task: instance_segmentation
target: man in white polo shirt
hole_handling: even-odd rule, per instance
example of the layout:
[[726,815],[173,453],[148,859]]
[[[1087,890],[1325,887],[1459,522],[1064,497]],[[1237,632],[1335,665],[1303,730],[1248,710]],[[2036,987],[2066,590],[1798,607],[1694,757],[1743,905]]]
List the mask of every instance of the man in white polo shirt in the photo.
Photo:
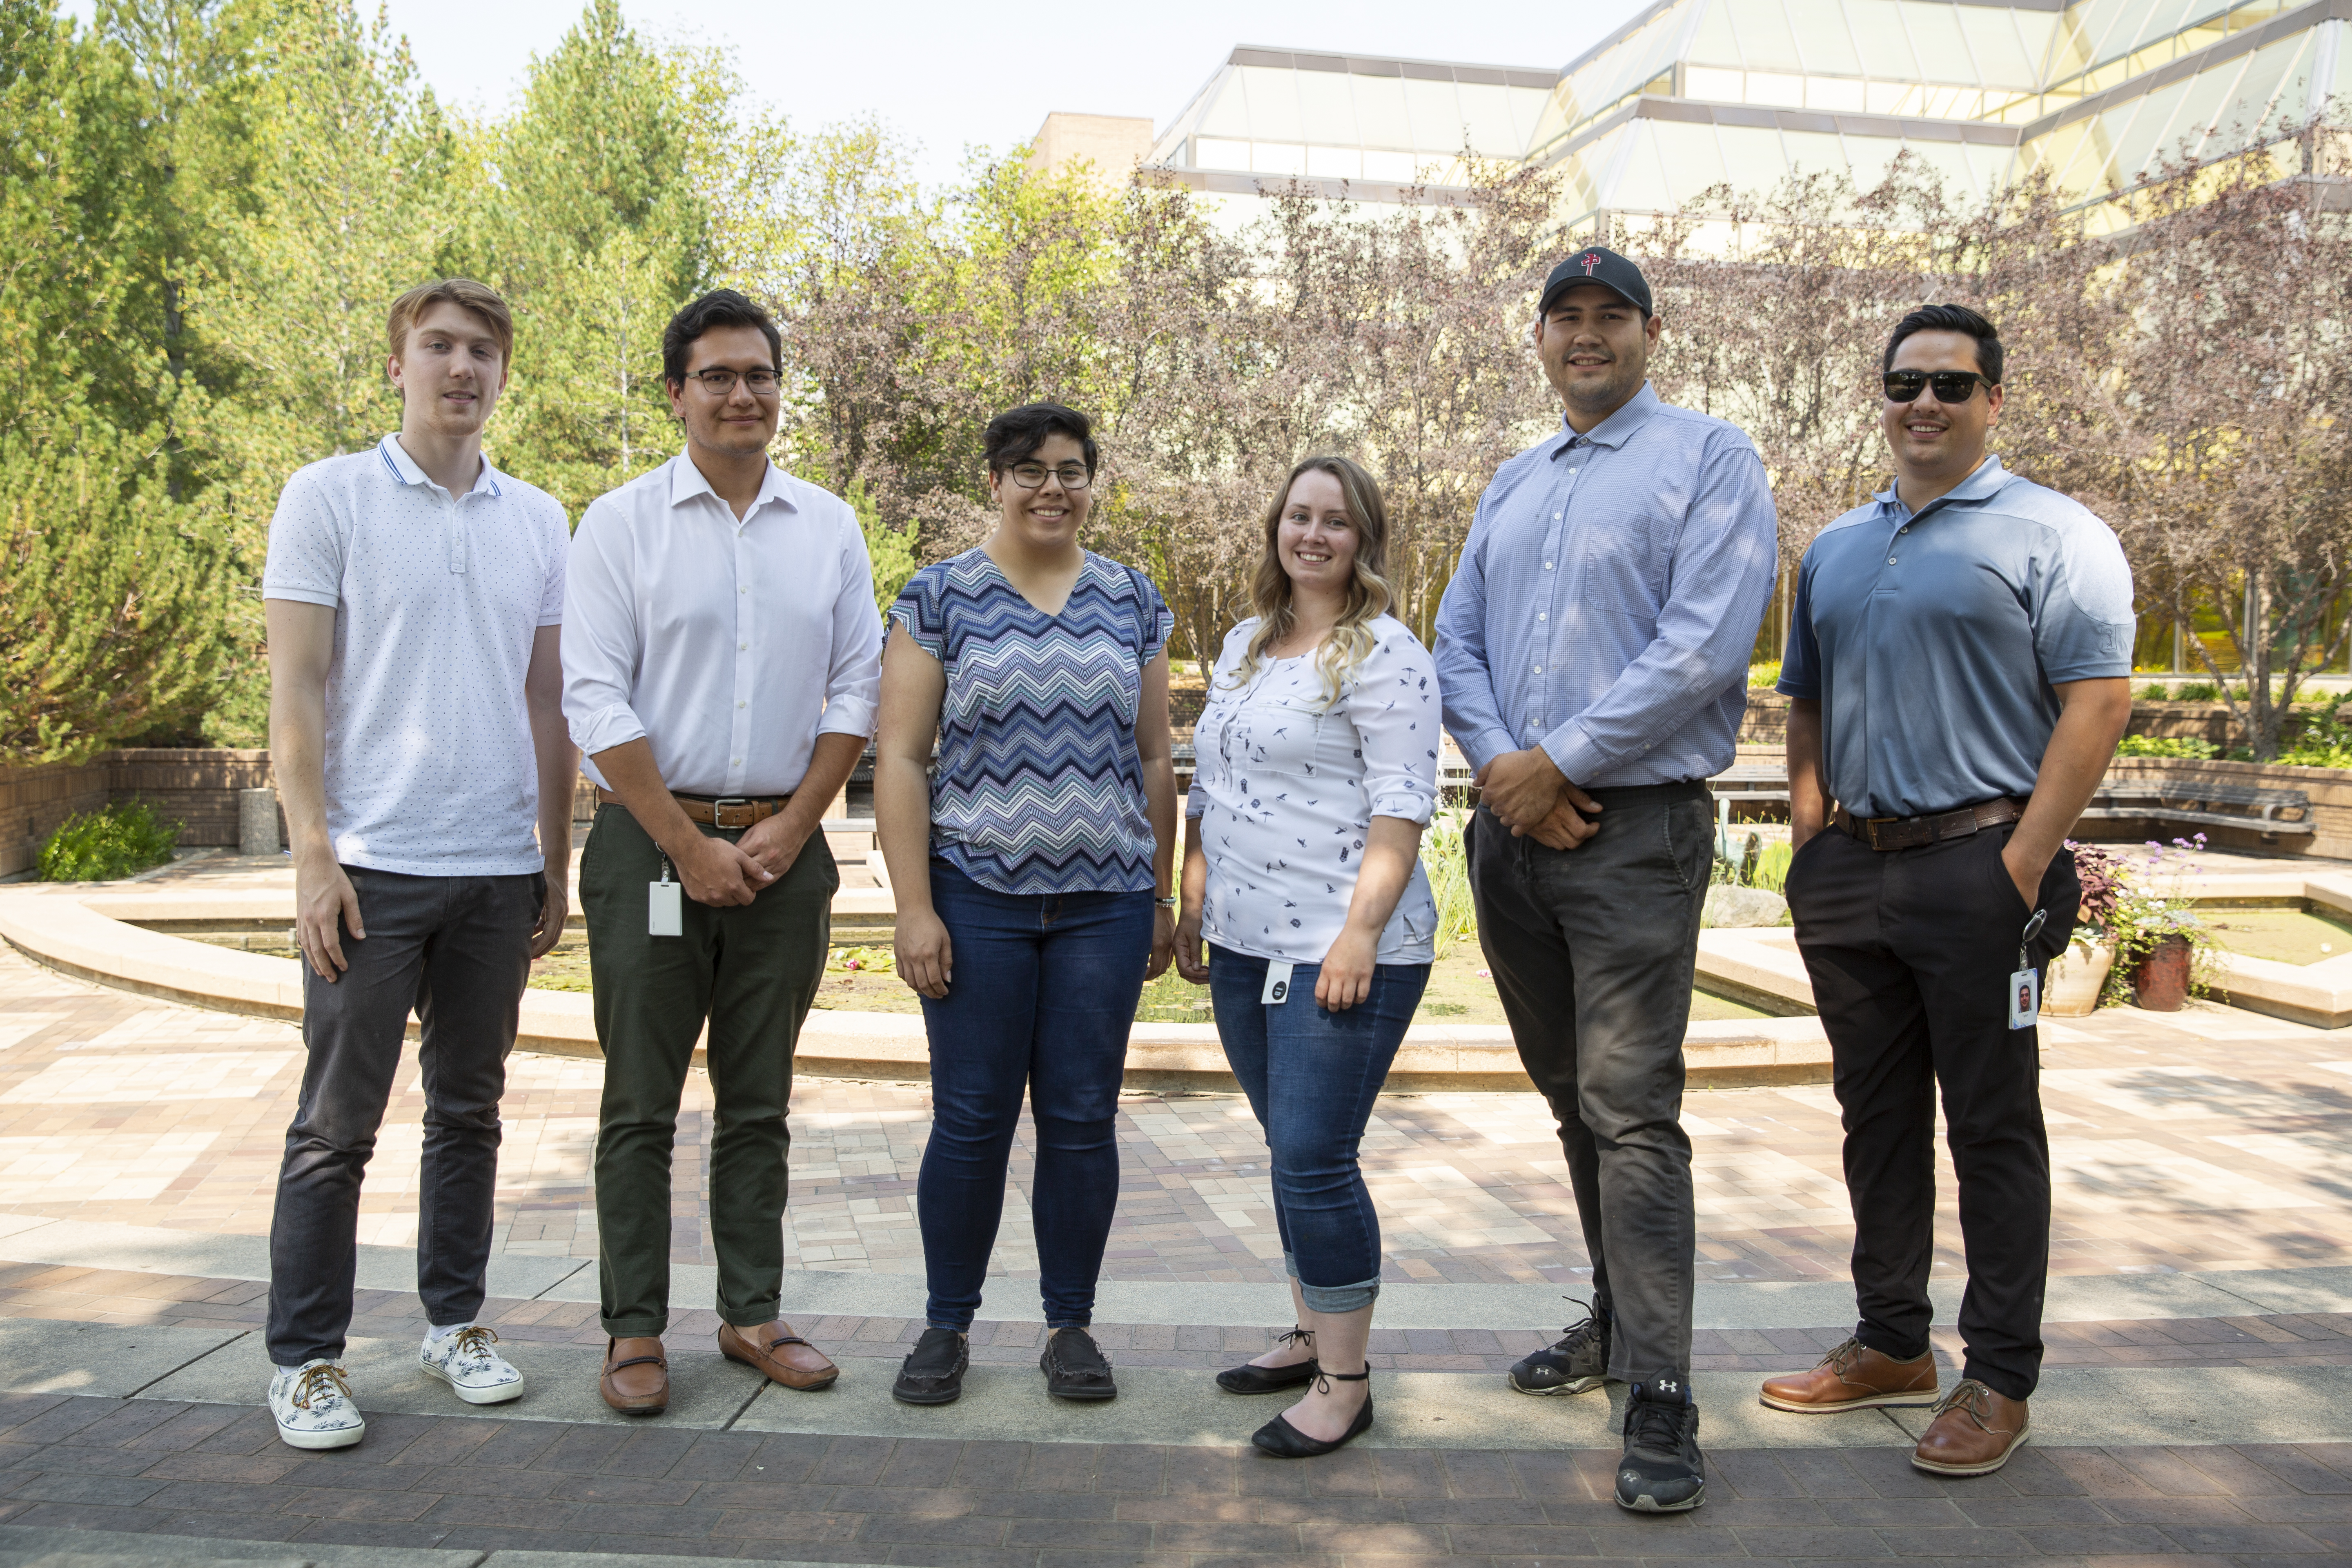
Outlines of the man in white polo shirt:
[[559,638],[568,543],[567,517],[551,496],[493,469],[481,455],[481,433],[506,380],[513,333],[506,303],[482,284],[452,279],[410,290],[390,308],[388,374],[403,397],[402,428],[369,449],[306,466],[289,480],[271,526],[264,584],[271,663],[271,755],[291,839],[305,992],[306,1073],[284,1152],[273,1217],[267,1347],[276,1369],[268,1400],[282,1439],[299,1449],[346,1447],[364,1436],[341,1362],[352,1307],[360,1189],[398,1068],[409,1012],[421,1023],[418,1065],[425,1100],[417,1240],[418,1288],[429,1321],[420,1365],[471,1405],[519,1397],[523,1382],[478,1323],[490,1248],[503,1076],[530,962],[553,946],[565,921],[572,788],[578,761],[562,721]]
[[828,1387],[838,1369],[779,1317],[793,1051],[828,954],[830,900],[840,881],[819,824],[873,733],[882,632],[862,530],[846,502],[778,468],[767,456],[780,419],[780,333],[764,309],[723,288],[685,305],[663,334],[664,374],[686,448],[671,460],[590,504],[573,542],[563,643],[564,708],[603,803],[582,858],[580,888],[590,942],[596,1026],[605,1061],[594,1173],[603,1323],[610,1339],[599,1390],[615,1411],[650,1416],[667,1409],[673,1151],[683,1088],[704,1023],[714,1113],[708,1165],[720,1352],[794,1390]]

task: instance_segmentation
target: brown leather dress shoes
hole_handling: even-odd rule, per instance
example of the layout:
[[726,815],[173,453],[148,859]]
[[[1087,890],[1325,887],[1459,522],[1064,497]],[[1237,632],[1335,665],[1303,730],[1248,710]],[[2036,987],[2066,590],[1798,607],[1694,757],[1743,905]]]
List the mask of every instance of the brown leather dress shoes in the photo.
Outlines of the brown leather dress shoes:
[[606,1405],[621,1414],[634,1415],[659,1415],[666,1410],[670,1394],[664,1345],[658,1337],[608,1338],[607,1358],[600,1375],[600,1392]]
[[2016,1448],[2028,1439],[2028,1402],[2002,1396],[1971,1378],[1959,1384],[1937,1404],[1933,1420],[1917,1445],[1912,1461],[1915,1468],[1933,1474],[1965,1477],[1989,1474],[2001,1468]]
[[1810,1372],[1769,1379],[1761,1385],[1760,1403],[1774,1409],[1804,1414],[1836,1413],[1886,1405],[1927,1405],[1935,1401],[1938,1375],[1931,1352],[1910,1361],[1896,1361],[1850,1338],[1828,1353]]
[[839,1368],[806,1341],[791,1331],[789,1324],[780,1321],[748,1331],[723,1324],[717,1336],[719,1350],[727,1359],[754,1367],[773,1382],[802,1392],[828,1388],[839,1376]]

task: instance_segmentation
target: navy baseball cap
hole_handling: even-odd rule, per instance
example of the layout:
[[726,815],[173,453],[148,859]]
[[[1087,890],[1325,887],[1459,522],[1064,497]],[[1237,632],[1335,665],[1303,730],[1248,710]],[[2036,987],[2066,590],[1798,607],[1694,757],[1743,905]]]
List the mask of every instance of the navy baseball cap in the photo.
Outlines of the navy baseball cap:
[[1577,251],[1555,267],[1547,279],[1538,304],[1538,316],[1547,314],[1560,295],[1578,284],[1593,283],[1609,289],[1637,308],[1645,318],[1653,314],[1653,298],[1649,285],[1635,263],[1605,247],[1589,247]]

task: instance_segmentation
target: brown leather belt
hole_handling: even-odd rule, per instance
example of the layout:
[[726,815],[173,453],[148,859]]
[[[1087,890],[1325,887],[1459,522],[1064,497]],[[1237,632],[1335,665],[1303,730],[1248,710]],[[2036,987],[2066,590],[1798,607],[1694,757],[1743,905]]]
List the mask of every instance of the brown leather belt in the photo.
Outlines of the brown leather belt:
[[1949,813],[1906,818],[1858,819],[1840,805],[1832,818],[1834,825],[1876,851],[1888,851],[1922,846],[1966,837],[2021,819],[2027,803],[2012,797],[2003,797]]
[[[672,797],[692,822],[728,830],[747,828],[767,817],[782,812],[792,796],[708,798],[672,794]],[[601,804],[624,805],[619,795],[599,785],[596,794]]]

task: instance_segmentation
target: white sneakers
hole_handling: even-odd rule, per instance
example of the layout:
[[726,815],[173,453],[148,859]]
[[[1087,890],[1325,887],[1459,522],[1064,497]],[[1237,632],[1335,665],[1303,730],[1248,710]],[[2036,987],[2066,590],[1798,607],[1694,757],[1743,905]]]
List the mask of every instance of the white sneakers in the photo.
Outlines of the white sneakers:
[[428,1336],[420,1352],[420,1368],[426,1373],[447,1383],[461,1400],[473,1405],[497,1404],[519,1398],[524,1391],[523,1374],[491,1348],[498,1335],[477,1323],[436,1338]]
[[[319,1357],[292,1371],[278,1370],[269,1387],[268,1403],[281,1439],[291,1447],[312,1450],[333,1449],[359,1444],[365,1434],[365,1421],[352,1400],[345,1369],[337,1362]],[[462,1401],[474,1405],[490,1405],[516,1399],[524,1392],[524,1375],[492,1348],[498,1336],[487,1327],[471,1325],[438,1338],[427,1337],[419,1352],[421,1371],[447,1384]]]
[[343,1369],[338,1363],[319,1357],[292,1371],[276,1371],[268,1399],[282,1441],[300,1449],[333,1449],[358,1444],[364,1436],[364,1421],[351,1397]]

